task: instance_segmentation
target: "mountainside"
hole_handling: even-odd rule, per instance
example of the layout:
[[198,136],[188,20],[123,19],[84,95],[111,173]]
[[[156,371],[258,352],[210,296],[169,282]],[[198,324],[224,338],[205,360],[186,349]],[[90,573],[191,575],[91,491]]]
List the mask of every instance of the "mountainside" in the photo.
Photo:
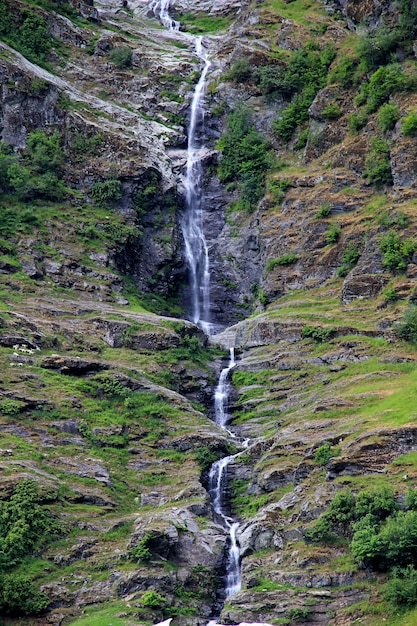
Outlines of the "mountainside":
[[[204,626],[214,617],[224,624],[242,623],[405,626],[417,623],[417,430],[415,409],[417,382],[417,9],[414,0],[177,0],[170,5],[147,1],[0,0],[0,477],[0,622],[6,625],[134,626],[173,618],[172,626]],[[210,270],[210,321],[216,332],[208,336],[191,320],[193,291],[184,243],[190,106],[204,66],[200,43],[209,63],[204,88],[204,123],[197,124],[202,166],[203,227]],[[226,555],[231,537],[209,499],[209,470],[215,461],[234,455],[227,467],[227,516],[239,523],[242,590],[224,598]],[[234,417],[226,429],[215,422],[214,391],[233,347],[237,363],[227,372],[232,383],[227,411]]]

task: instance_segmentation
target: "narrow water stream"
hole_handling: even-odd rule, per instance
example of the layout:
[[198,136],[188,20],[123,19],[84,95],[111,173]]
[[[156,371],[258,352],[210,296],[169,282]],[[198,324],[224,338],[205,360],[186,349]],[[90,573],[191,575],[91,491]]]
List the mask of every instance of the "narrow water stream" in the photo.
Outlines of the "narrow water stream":
[[[239,453],[220,459],[211,466],[209,474],[209,493],[213,508],[219,522],[229,533],[229,539],[225,567],[224,592],[225,599],[240,590],[241,586],[240,565],[240,552],[237,537],[239,525],[228,513],[227,507],[228,499],[227,487],[228,483],[227,472],[229,464],[237,457]],[[228,406],[230,387],[230,373],[236,364],[233,347],[230,351],[230,360],[228,366],[222,370],[215,392],[214,404],[215,408],[215,422],[225,430],[230,419],[228,412]],[[233,436],[233,432],[227,431]]]
[[204,124],[204,99],[206,84],[206,75],[211,65],[200,36],[195,39],[195,53],[205,64],[199,80],[195,88],[191,104],[191,112],[188,133],[187,161],[185,182],[186,198],[186,209],[181,224],[185,247],[185,253],[190,275],[191,303],[192,307],[191,316],[193,322],[202,328],[206,334],[211,334],[212,328],[210,322],[210,279],[208,247],[204,232],[203,194],[203,168],[202,161],[204,145],[200,138]]
[[[185,253],[190,278],[191,320],[209,335],[215,333],[215,326],[211,323],[210,308],[210,278],[209,253],[204,231],[204,204],[203,167],[204,145],[202,137],[204,129],[204,100],[207,74],[211,66],[210,60],[201,37],[191,37],[194,41],[196,55],[204,65],[198,82],[193,93],[188,131],[187,162],[185,176],[186,209],[181,224],[184,241]],[[216,461],[210,469],[208,489],[216,521],[227,531],[229,536],[225,550],[224,583],[219,595],[225,599],[241,589],[240,554],[238,539],[239,523],[230,516],[228,509],[228,467],[241,452]],[[230,374],[236,363],[233,349],[231,348],[228,366],[221,371],[214,397],[214,421],[238,443],[236,436],[228,427],[231,417],[228,412],[228,405],[231,389]],[[150,3],[150,8],[167,29],[179,32],[180,24],[169,16],[170,0],[158,0]],[[215,626],[218,618],[214,618],[207,626]],[[189,42],[190,34],[184,34],[184,38]],[[245,447],[245,442],[239,442],[241,447]]]

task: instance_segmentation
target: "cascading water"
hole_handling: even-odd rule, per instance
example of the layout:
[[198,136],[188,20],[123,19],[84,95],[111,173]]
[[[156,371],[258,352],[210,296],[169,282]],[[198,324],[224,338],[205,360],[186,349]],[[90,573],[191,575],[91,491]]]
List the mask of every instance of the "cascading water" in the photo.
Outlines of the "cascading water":
[[156,0],[151,2],[149,6],[150,10],[156,15],[158,16],[162,24],[169,30],[175,31],[179,31],[180,26],[180,22],[173,20],[169,14],[169,9],[171,0]]
[[[204,150],[204,142],[199,139],[203,130],[204,122],[204,99],[206,84],[206,76],[211,64],[203,44],[202,37],[193,37],[195,44],[195,52],[198,58],[205,64],[194,92],[191,104],[191,112],[188,130],[188,142],[185,181],[185,198],[186,208],[181,224],[185,247],[185,254],[190,276],[191,306],[190,319],[207,334],[212,334],[213,329],[210,320],[210,286],[209,253],[203,226],[203,170],[202,161]],[[170,0],[153,0],[148,6],[168,30],[178,32],[181,24],[169,15]],[[189,42],[190,36],[184,33],[183,35]]]
[[204,145],[198,138],[198,131],[202,132],[204,121],[204,98],[206,83],[206,76],[211,64],[202,43],[202,37],[197,37],[196,42],[196,54],[204,63],[204,67],[195,89],[191,104],[191,113],[188,131],[188,141],[186,175],[185,181],[186,199],[186,209],[182,221],[182,231],[184,239],[186,259],[189,268],[192,310],[191,314],[193,322],[201,327],[207,334],[211,334],[210,313],[210,280],[208,248],[203,226],[203,172],[202,161]]
[[[194,38],[196,55],[205,64],[195,89],[191,104],[191,112],[188,130],[188,140],[186,174],[185,178],[186,208],[181,224],[185,247],[185,253],[190,275],[191,307],[191,320],[207,334],[212,334],[214,328],[210,320],[210,279],[208,247],[204,232],[203,193],[203,167],[204,143],[201,139],[204,125],[204,99],[206,84],[206,77],[211,65],[201,37]],[[223,595],[227,598],[241,589],[240,560],[240,551],[237,537],[239,525],[227,512],[227,468],[239,453],[219,460],[212,465],[209,475],[209,492],[213,508],[219,522],[229,533],[229,538],[225,565],[224,588]],[[235,434],[226,428],[231,418],[227,411],[230,392],[230,372],[236,365],[233,348],[231,349],[229,364],[222,371],[215,391],[214,406],[215,422],[234,438]],[[150,4],[150,8],[170,31],[179,31],[180,24],[171,18],[168,11],[171,0],[157,0]],[[213,619],[207,626],[213,626],[217,623]]]
[[[220,522],[229,532],[229,543],[225,567],[225,577],[224,594],[226,598],[240,590],[241,586],[240,567],[240,552],[237,537],[239,524],[229,516],[226,507],[228,498],[227,493],[227,467],[240,454],[238,453],[219,460],[212,465],[209,474],[209,493],[213,508]],[[230,358],[228,366],[222,370],[215,393],[215,422],[225,430],[231,416],[227,413],[230,388],[229,376],[231,371],[236,365],[233,347],[230,351]]]

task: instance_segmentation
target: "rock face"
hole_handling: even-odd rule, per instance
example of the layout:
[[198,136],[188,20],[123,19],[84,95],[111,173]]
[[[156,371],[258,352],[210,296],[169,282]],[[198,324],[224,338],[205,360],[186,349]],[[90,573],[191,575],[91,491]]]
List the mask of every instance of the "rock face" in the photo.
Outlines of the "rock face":
[[[214,617],[226,623],[291,621],[320,625],[367,623],[371,604],[381,622],[390,617],[382,600],[386,574],[357,559],[349,546],[354,526],[334,527],[335,539],[315,541],[316,522],[345,488],[355,500],[366,489],[392,488],[396,507],[405,510],[406,495],[417,479],[414,418],[416,359],[409,332],[416,295],[416,135],[404,122],[417,107],[410,45],[395,47],[395,75],[405,82],[383,93],[377,107],[370,98],[377,70],[363,71],[355,50],[360,23],[374,34],[384,21],[390,28],[399,23],[398,3],[370,1],[310,2],[301,13],[298,4],[176,0],[169,10],[183,21],[180,31],[165,30],[146,2],[105,0],[95,6],[82,0],[48,10],[12,0],[6,5],[20,31],[28,18],[52,41],[44,57],[12,37],[0,45],[1,222],[0,253],[0,499],[9,501],[21,481],[35,481],[41,505],[61,528],[32,549],[39,558],[34,582],[51,600],[47,612],[39,617],[10,616],[10,624],[70,624],[93,606],[97,619],[155,623],[174,617],[175,626],[196,626]],[[204,228],[209,257],[212,321],[224,332],[211,337],[183,318],[189,311],[189,281],[181,232],[190,102],[203,65],[196,55],[197,32],[212,62],[207,78],[204,122],[197,131],[204,144],[203,166]],[[229,114],[245,103],[255,128],[268,141],[271,163],[260,203],[245,210],[239,180],[223,186],[218,177],[219,139],[229,126]],[[219,524],[205,486],[212,461],[235,454],[228,468],[228,510],[239,523],[242,589],[224,602],[225,549],[229,533]],[[327,74],[302,80],[318,84],[286,142],[276,126],[306,94],[285,72],[293,58],[312,71],[314,58]],[[213,392],[228,355],[218,347],[235,349],[237,363],[228,374],[233,382],[227,409],[234,418],[226,431],[213,423]],[[260,142],[249,134],[252,152],[255,159]],[[386,128],[381,110],[395,115]],[[15,566],[23,574],[24,560]]]

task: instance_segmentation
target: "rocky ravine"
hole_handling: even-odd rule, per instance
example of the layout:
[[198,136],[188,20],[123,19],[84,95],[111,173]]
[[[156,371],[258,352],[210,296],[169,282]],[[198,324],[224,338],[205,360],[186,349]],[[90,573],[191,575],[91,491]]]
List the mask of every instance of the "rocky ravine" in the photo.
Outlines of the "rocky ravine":
[[[17,151],[24,150],[33,131],[59,132],[65,160],[62,176],[69,191],[62,198],[14,196],[10,188],[3,189],[3,225],[0,260],[2,299],[0,350],[2,373],[0,404],[2,496],[9,499],[17,482],[29,478],[39,485],[43,505],[59,519],[60,531],[49,543],[38,544],[29,575],[50,599],[48,611],[39,617],[5,617],[10,624],[122,623],[151,623],[173,616],[176,626],[206,623],[214,611],[221,580],[225,533],[214,521],[206,490],[207,470],[211,461],[234,451],[233,442],[211,422],[213,388],[228,347],[235,346],[240,358],[233,376],[235,429],[252,444],[230,469],[231,507],[241,521],[242,591],[229,599],[220,616],[224,623],[254,622],[324,624],[380,623],[396,612],[380,602],[385,575],[352,558],[348,534],[326,544],[305,541],[309,529],[345,486],[356,495],[368,486],[391,485],[399,505],[416,479],[414,408],[415,350],[395,333],[408,302],[414,302],[415,252],[409,254],[403,273],[390,272],[379,242],[393,227],[403,240],[415,236],[415,137],[404,134],[402,119],[417,106],[414,89],[390,92],[389,103],[398,106],[398,121],[385,133],[392,181],[378,186],[363,175],[373,135],[381,135],[377,112],[369,111],[362,128],[352,135],[350,117],[362,111],[353,100],[360,86],[328,82],[319,89],[301,129],[286,146],[272,131],[274,119],[286,108],[288,96],[268,93],[254,77],[259,68],[284,63],[313,36],[321,49],[332,44],[340,56],[351,55],[360,19],[367,18],[371,32],[384,18],[395,23],[397,9],[392,2],[261,3],[176,2],[174,9],[191,31],[202,16],[224,21],[209,23],[204,39],[214,61],[207,95],[206,142],[206,223],[211,262],[214,317],[229,328],[209,342],[199,329],[181,319],[188,292],[179,221],[184,202],[181,176],[185,163],[187,110],[199,69],[191,40],[164,30],[143,3],[74,4],[78,20],[43,8],[34,9],[56,39],[45,70],[5,43],[0,61],[2,139]],[[269,138],[276,158],[287,163],[268,174],[267,193],[251,214],[238,208],[238,187],[218,183],[216,141],[227,128],[227,117],[242,100],[251,110],[257,130]],[[226,74],[242,58],[250,61],[252,77],[239,82]],[[118,179],[118,193],[99,202],[93,186]],[[119,67],[111,51],[126,48],[132,53],[127,67]],[[18,25],[24,24],[24,2],[7,3]],[[416,71],[413,57],[397,55],[407,76]],[[324,464],[315,453],[325,445],[332,452]],[[296,256],[290,264],[274,263],[288,252]],[[36,158],[27,151],[23,165],[36,167]],[[357,249],[355,264],[345,260],[347,249]],[[305,148],[295,147],[302,131],[307,131]],[[337,120],[329,116],[327,106],[337,103]],[[397,298],[385,296],[389,284]]]

